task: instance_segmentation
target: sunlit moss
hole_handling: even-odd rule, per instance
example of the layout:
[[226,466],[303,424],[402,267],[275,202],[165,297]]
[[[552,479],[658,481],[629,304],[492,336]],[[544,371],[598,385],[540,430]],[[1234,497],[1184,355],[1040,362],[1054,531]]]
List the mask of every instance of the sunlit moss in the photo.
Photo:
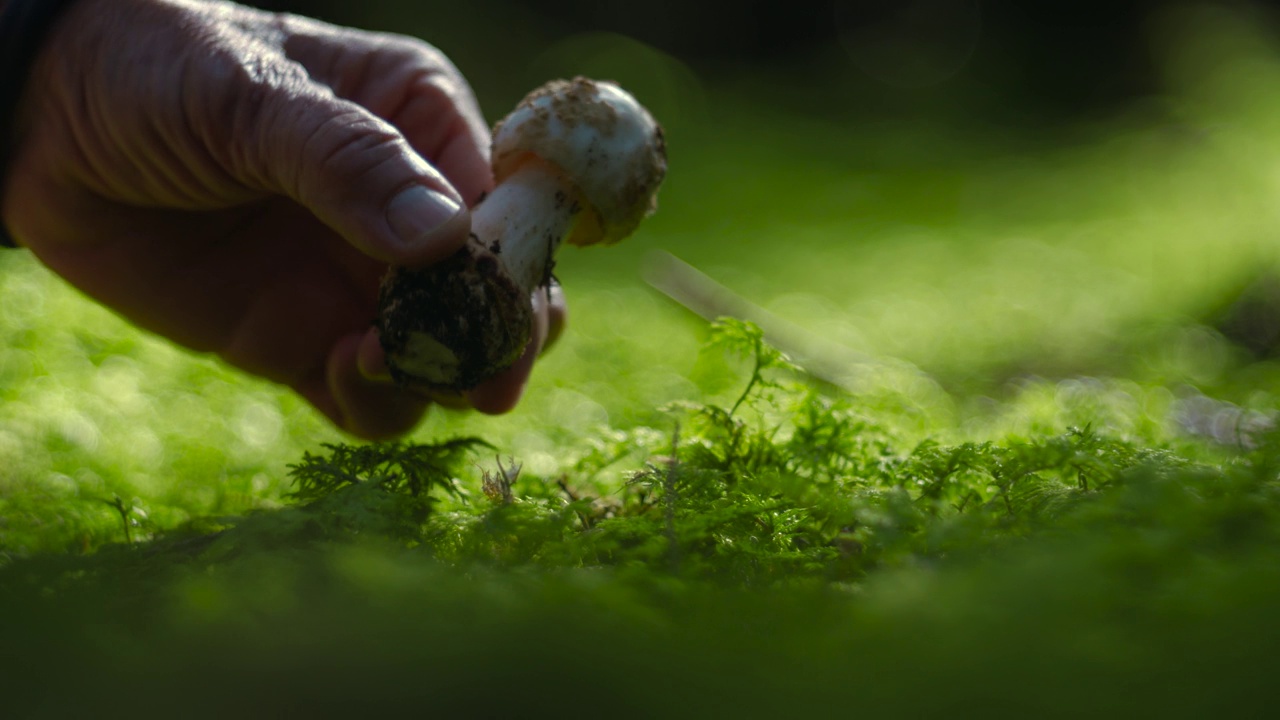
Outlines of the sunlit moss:
[[[613,249],[565,254],[557,269],[571,303],[569,332],[540,363],[522,406],[503,418],[436,412],[410,438],[418,444],[476,435],[492,444],[440,471],[432,490],[408,504],[383,478],[359,472],[299,499],[287,467],[341,437],[291,394],[138,332],[68,289],[21,252],[0,255],[0,293],[10,300],[0,321],[0,563],[5,641],[97,697],[115,697],[133,670],[158,681],[138,702],[185,708],[213,676],[262,714],[271,690],[292,689],[296,708],[394,702],[429,685],[437,713],[512,714],[504,699],[597,709],[644,708],[636,715],[818,715],[839,707],[922,716],[968,709],[1020,717],[1105,711],[1178,716],[1244,711],[1273,678],[1278,589],[1275,414],[1280,410],[1280,362],[1247,351],[1214,322],[1276,259],[1280,94],[1276,47],[1238,14],[1181,10],[1151,26],[1168,73],[1167,92],[1056,143],[1038,144],[966,121],[962,112],[889,126],[804,116],[760,103],[749,84],[718,88],[654,49],[612,35],[588,34],[545,52],[534,68],[646,70],[655,105],[673,108],[672,173],[658,213],[637,237]],[[750,330],[717,331],[646,284],[639,269],[657,249],[685,259],[756,307],[818,337],[841,363],[821,381],[781,360],[759,379],[754,342]],[[213,714],[242,712],[229,691],[212,700]],[[697,704],[709,685],[723,691],[720,703]],[[509,494],[495,478],[520,468]],[[569,676],[578,694],[549,693]]]

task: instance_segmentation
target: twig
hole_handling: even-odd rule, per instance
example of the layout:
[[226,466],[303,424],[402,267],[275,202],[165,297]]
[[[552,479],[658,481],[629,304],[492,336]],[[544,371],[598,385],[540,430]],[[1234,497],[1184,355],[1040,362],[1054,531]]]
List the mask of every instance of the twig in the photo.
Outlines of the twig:
[[647,283],[667,297],[706,320],[711,321],[723,316],[730,316],[751,322],[762,330],[767,341],[787,355],[791,361],[814,379],[848,392],[857,392],[853,379],[858,368],[889,367],[924,377],[929,376],[918,368],[904,361],[888,361],[855,351],[835,342],[822,338],[795,324],[774,314],[736,293],[684,261],[665,251],[653,251],[646,260],[643,277]]
[[126,544],[132,545],[133,541],[130,523],[130,516],[132,509],[131,505],[126,507],[123,500],[116,494],[111,501],[104,500],[103,502],[112,507],[117,511],[121,518]]

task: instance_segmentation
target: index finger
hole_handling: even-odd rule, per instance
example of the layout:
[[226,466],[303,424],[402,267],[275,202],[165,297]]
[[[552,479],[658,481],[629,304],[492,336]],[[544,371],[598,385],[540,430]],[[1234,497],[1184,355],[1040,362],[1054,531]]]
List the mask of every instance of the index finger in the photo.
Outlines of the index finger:
[[437,168],[459,191],[468,204],[473,205],[494,185],[490,163],[490,132],[469,84],[444,54],[425,42],[404,36],[341,28],[306,18],[286,16],[283,49],[287,56],[304,67],[313,80],[331,88],[336,95],[356,103],[395,126],[418,154]]

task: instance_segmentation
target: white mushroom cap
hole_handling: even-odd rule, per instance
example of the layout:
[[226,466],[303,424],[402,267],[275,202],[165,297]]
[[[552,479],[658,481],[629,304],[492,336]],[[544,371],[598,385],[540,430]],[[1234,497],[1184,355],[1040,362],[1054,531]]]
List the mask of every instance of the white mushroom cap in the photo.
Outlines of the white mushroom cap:
[[494,130],[492,153],[496,180],[500,183],[532,154],[559,167],[589,206],[568,241],[578,245],[616,242],[629,235],[646,215],[656,210],[656,191],[666,172],[665,146],[661,127],[631,95],[613,83],[579,77],[570,81],[554,80],[531,92]]

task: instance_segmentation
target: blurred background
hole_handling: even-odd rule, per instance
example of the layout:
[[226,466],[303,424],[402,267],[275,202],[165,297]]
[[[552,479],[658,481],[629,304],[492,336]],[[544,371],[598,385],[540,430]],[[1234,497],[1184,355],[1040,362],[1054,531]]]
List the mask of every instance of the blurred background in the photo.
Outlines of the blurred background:
[[[256,4],[354,26],[419,36],[444,50],[470,80],[490,121],[547,79],[581,74],[619,80],[666,125],[671,168],[655,215],[619,247],[562,251],[556,266],[572,308],[567,334],[539,363],[522,405],[503,418],[433,411],[411,441],[478,435],[494,445],[457,484],[483,504],[480,475],[499,457],[522,468],[517,493],[591,484],[587,497],[614,498],[644,461],[677,470],[667,458],[616,456],[617,448],[666,448],[680,436],[678,401],[733,404],[751,369],[703,349],[709,315],[751,318],[813,374],[836,386],[851,416],[893,436],[882,460],[907,483],[925,476],[895,461],[925,443],[988,442],[1007,448],[1085,427],[1116,445],[1069,444],[1084,493],[1044,494],[1029,518],[1068,518],[1061,531],[1047,524],[1025,554],[1010,554],[1028,527],[1011,511],[1000,527],[949,520],[928,524],[906,492],[883,492],[853,475],[831,498],[893,544],[929,549],[884,561],[887,583],[822,588],[813,607],[753,586],[750,598],[695,593],[657,567],[571,568],[579,556],[478,561],[455,574],[430,562],[434,550],[361,534],[366,545],[340,546],[290,512],[288,465],[345,438],[289,392],[140,332],[73,292],[22,251],[0,255],[0,563],[51,552],[62,581],[9,611],[20,664],[10,684],[119,715],[173,700],[165,715],[198,716],[263,691],[294,710],[343,696],[362,712],[413,693],[417,708],[488,707],[490,702],[609,708],[612,715],[717,714],[766,694],[868,708],[929,707],[916,717],[978,705],[988,714],[1024,717],[1032,707],[1123,708],[1125,718],[1158,695],[1167,715],[1197,717],[1264,698],[1275,672],[1274,456],[1226,455],[1280,415],[1280,45],[1276,17],[1264,4],[991,0],[738,0],[531,0],[264,0]],[[1128,470],[1103,494],[1089,491],[1084,469],[1115,462],[1091,447],[1132,447],[1135,455],[1227,459],[1201,480]],[[142,542],[189,523],[196,534],[242,521],[247,535],[186,568],[182,553],[154,555]],[[494,511],[476,530],[522,554],[519,529]],[[75,556],[101,549],[98,580],[81,593]],[[764,509],[782,525],[806,516],[770,502]],[[871,462],[878,431],[848,441]],[[839,555],[864,553],[842,526]],[[1015,463],[1005,487],[1037,473]],[[807,581],[779,579],[779,590],[809,591]],[[271,704],[254,700],[235,709],[252,717]],[[437,496],[441,513],[468,501]],[[667,513],[680,500],[663,485]]]
[[[748,1],[733,6],[665,0],[647,3],[564,1],[455,3],[385,0],[357,3],[319,1],[265,3],[338,23],[416,35],[442,48],[469,77],[489,118],[500,118],[527,90],[552,77],[580,74],[616,79],[648,104],[667,129],[672,169],[658,216],[620,252],[563,254],[568,289],[629,288],[649,269],[648,282],[702,283],[655,259],[672,252],[733,292],[704,310],[742,310],[744,300],[791,332],[788,350],[810,350],[847,369],[861,358],[892,358],[918,366],[951,390],[990,392],[1023,375],[1134,374],[1133,354],[1159,334],[1161,353],[1141,360],[1169,372],[1216,373],[1221,357],[1199,357],[1208,367],[1168,371],[1205,343],[1170,332],[1170,326],[1225,329],[1242,295],[1266,295],[1273,256],[1275,16],[1265,5],[1245,2],[1013,2],[966,0]],[[1248,350],[1267,357],[1276,332],[1255,314],[1233,326]]]
[[488,0],[459,3],[388,0],[352,4],[327,0],[281,0],[256,3],[262,7],[308,14],[337,23],[418,35],[438,46],[456,60],[485,100],[502,101],[555,66],[590,62],[602,55],[627,55],[629,40],[703,81],[717,84],[750,78],[772,82],[776,96],[765,100],[804,112],[836,116],[903,117],[962,100],[967,113],[1029,128],[1062,125],[1160,90],[1148,20],[1169,3],[1147,2],[1026,3],[972,0],[833,0],[819,1],[747,0],[729,9],[714,4],[664,0],[642,3],[575,0],[519,2]]
[[[653,2],[365,0],[264,0],[256,4],[342,24],[419,36],[446,52],[470,80],[490,121],[500,118],[529,90],[554,77],[584,75],[617,80],[649,107],[666,128],[671,168],[655,215],[617,248],[567,249],[557,260],[571,308],[570,330],[540,363],[522,406],[502,419],[434,412],[414,438],[479,434],[523,462],[527,475],[554,476],[585,438],[638,426],[668,427],[667,403],[740,393],[743,372],[700,355],[708,316],[724,313],[752,319],[814,374],[862,397],[894,398],[918,438],[985,439],[992,433],[1083,424],[1150,442],[1204,423],[1179,419],[1188,398],[1210,398],[1239,417],[1280,407],[1280,286],[1275,269],[1280,245],[1280,58],[1275,14],[1255,3],[1045,3],[950,0]],[[284,467],[321,443],[344,439],[289,393],[134,330],[73,292],[22,253],[0,254],[0,291],[9,301],[0,328],[0,478],[0,547],[87,547],[118,534],[118,518],[104,500],[119,496],[162,528],[196,516],[270,505],[289,489]]]

